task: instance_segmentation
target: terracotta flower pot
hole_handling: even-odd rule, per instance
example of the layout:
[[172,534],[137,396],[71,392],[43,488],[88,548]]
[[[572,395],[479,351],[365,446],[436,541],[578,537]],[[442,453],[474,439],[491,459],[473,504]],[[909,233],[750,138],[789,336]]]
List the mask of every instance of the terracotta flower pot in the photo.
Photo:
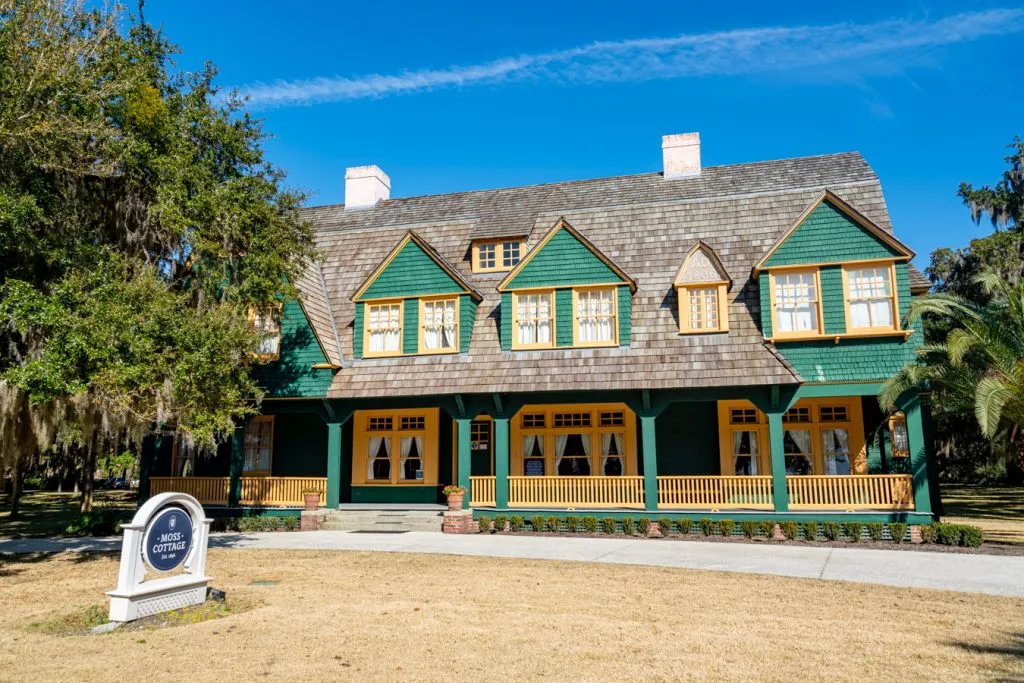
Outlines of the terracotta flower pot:
[[447,499],[449,511],[457,512],[462,510],[463,507],[464,493],[452,493],[454,494],[449,494]]
[[320,494],[316,492],[306,492],[303,494],[304,502],[304,506],[306,510],[315,510],[319,508],[320,502]]

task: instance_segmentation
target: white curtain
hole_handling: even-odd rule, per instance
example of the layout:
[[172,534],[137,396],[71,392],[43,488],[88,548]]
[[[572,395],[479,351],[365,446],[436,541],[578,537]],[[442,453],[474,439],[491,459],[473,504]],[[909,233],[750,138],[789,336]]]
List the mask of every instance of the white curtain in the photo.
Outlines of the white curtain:
[[[622,447],[622,435],[617,433],[601,433],[601,440],[602,459],[600,474],[607,476],[607,466],[610,459],[614,458],[619,461],[621,466],[623,456]],[[624,474],[624,468],[620,467],[620,472]]]
[[441,347],[445,349],[450,349],[454,348],[456,344],[455,335],[456,326],[455,313],[456,303],[453,299],[443,303],[443,319],[439,321],[442,325],[442,334]]
[[524,460],[524,474],[529,476],[530,474],[526,469],[526,459],[531,457],[536,447],[541,456],[543,456],[543,439],[538,435],[533,435],[527,434],[522,437],[523,445],[522,453]]
[[386,455],[390,459],[390,438],[370,437],[368,447],[368,467],[367,480],[374,480],[374,465],[380,451],[382,444]]
[[413,443],[413,437],[403,437],[400,442],[400,453],[402,459],[408,458],[411,452]]
[[877,327],[884,327],[892,325],[892,308],[889,298],[884,299],[874,300],[871,303],[871,313],[873,321],[873,325]]
[[796,445],[800,454],[809,455],[811,452],[811,435],[810,431],[804,430],[787,430],[792,440]]
[[757,432],[751,431],[733,431],[734,472],[739,472],[741,468],[739,466],[741,458],[749,458],[750,462],[750,475],[758,475],[758,445]]
[[563,458],[566,449],[567,441],[567,435],[561,434],[555,436],[555,473],[559,473],[560,464]]
[[[400,443],[400,455],[401,459],[400,468],[400,478],[403,480],[416,480],[416,470],[422,469],[422,452],[423,436],[414,436],[412,437],[402,437]],[[407,471],[407,468],[411,466],[410,463],[416,464],[416,466]],[[413,453],[413,445],[415,445],[415,453]]]
[[868,301],[862,300],[851,301],[849,306],[850,310],[851,326],[855,328],[871,327],[870,306]]
[[826,474],[833,475],[847,475],[851,474],[850,465],[848,432],[844,429],[823,430]]

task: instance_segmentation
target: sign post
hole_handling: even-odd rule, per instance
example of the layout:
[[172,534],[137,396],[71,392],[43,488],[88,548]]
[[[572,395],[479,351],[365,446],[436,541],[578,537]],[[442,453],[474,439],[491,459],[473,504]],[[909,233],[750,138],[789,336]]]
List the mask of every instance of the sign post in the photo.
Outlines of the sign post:
[[[122,527],[124,532],[117,589],[106,593],[111,599],[109,618],[113,622],[126,622],[166,611],[203,603],[206,599],[209,578],[204,574],[211,519],[207,518],[201,504],[192,496],[182,493],[167,492],[150,498],[136,513],[131,523]],[[146,580],[147,569],[162,575],[179,568],[184,568],[181,573]]]

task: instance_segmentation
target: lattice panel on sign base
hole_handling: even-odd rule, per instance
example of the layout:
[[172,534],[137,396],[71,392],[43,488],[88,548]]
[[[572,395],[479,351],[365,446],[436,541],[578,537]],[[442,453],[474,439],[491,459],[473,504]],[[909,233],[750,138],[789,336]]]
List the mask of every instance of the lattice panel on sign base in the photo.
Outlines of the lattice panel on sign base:
[[199,587],[191,590],[139,600],[137,602],[137,617],[141,618],[166,611],[184,608],[196,604],[200,604],[205,601],[206,587]]

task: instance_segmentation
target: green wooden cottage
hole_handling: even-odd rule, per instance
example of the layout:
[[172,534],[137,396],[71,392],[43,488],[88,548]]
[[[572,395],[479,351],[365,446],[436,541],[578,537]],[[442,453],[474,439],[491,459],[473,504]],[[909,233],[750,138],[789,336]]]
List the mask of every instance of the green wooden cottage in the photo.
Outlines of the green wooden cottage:
[[875,398],[881,383],[914,357],[922,333],[904,322],[910,301],[930,284],[911,263],[914,253],[895,236],[877,176],[857,152],[701,169],[698,135],[666,136],[663,172],[475,192],[390,199],[390,179],[376,166],[347,169],[346,204],[309,208],[323,260],[309,265],[298,286],[301,298],[283,303],[278,317],[253,320],[266,333],[260,379],[267,391],[260,410],[215,457],[198,457],[169,437],[156,439],[145,452],[143,491],[184,490],[211,506],[287,510],[301,505],[303,490],[317,490],[328,509],[439,504],[445,484],[462,484],[474,514],[550,512],[674,516],[899,520],[922,524],[931,518],[928,423],[918,395],[906,395],[895,412],[883,412]]

